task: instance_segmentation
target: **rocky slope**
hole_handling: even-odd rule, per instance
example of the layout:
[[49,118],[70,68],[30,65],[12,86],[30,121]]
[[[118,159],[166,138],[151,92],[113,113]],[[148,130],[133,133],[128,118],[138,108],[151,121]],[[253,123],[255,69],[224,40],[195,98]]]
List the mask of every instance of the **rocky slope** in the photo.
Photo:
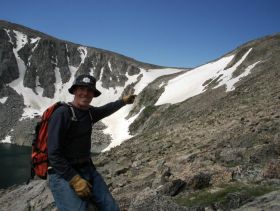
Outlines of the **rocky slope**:
[[[231,52],[236,55],[229,67],[250,48],[254,50],[235,71],[234,76],[241,74],[248,65],[258,61],[261,61],[250,74],[235,85],[235,90],[226,93],[225,86],[214,89],[210,89],[181,103],[147,107],[135,122],[131,125],[130,129],[139,134],[113,150],[109,153],[103,154],[94,160],[99,169],[106,178],[116,196],[123,204],[130,205],[140,195],[147,192],[147,188],[156,192],[156,196],[168,196],[178,203],[188,208],[214,210],[230,210],[254,200],[254,198],[267,192],[279,189],[280,162],[279,158],[280,152],[280,81],[280,34],[248,43]],[[255,202],[256,210],[267,209],[275,203],[274,211],[280,208],[275,196],[270,205],[257,205],[261,201]],[[152,85],[146,88],[152,89]]]
[[[169,103],[155,106],[170,81],[183,73],[178,73],[159,77],[141,91],[127,118],[142,111],[129,128],[134,137],[107,152],[93,156],[92,160],[107,182],[112,192],[122,208],[130,210],[232,210],[279,210],[280,164],[279,156],[280,150],[280,33],[246,43],[224,56],[234,55],[233,59],[227,65],[225,71],[238,64],[233,74],[231,78],[236,78],[244,73],[252,64],[256,64],[249,74],[238,81],[234,84],[235,89],[228,91],[226,85],[216,87],[222,79],[221,75],[203,82],[204,92],[177,103]],[[34,180],[28,185],[17,186],[0,192],[0,209],[7,210],[56,210],[46,182]],[[6,88],[10,95],[15,95],[19,102],[23,101],[12,89]],[[138,74],[137,65],[143,65],[137,62],[133,64],[133,73]],[[244,55],[250,48],[251,50],[247,57],[239,64]],[[5,76],[6,81],[16,76]],[[17,202],[11,202],[16,194]],[[45,94],[52,94],[51,88]],[[22,107],[13,107],[21,110],[23,105],[19,103]],[[129,58],[126,63],[132,64]]]

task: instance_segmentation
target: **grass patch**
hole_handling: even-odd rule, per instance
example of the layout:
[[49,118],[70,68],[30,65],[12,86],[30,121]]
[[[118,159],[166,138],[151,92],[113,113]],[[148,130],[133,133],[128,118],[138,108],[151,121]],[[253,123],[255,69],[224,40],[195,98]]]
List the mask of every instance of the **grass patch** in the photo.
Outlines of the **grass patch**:
[[276,190],[278,189],[271,186],[258,185],[254,184],[235,183],[233,184],[224,185],[219,187],[218,187],[216,191],[213,191],[213,188],[208,188],[191,194],[187,196],[179,196],[173,200],[179,205],[184,206],[190,207],[197,206],[210,205],[214,203],[223,203],[221,204],[227,203],[227,198],[228,194],[233,193],[241,193],[246,196],[251,197],[255,197],[263,195],[272,191]]

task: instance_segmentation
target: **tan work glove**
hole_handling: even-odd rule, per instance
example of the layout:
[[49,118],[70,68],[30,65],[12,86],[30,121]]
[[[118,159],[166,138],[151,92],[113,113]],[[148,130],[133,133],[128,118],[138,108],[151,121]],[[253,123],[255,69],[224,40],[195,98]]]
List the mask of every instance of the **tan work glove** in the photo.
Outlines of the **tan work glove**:
[[125,104],[132,104],[134,101],[137,95],[128,95],[126,96],[125,96],[122,98]]
[[91,192],[92,186],[89,182],[78,175],[75,175],[69,182],[70,186],[74,189],[77,195],[82,198],[87,198],[91,196]]

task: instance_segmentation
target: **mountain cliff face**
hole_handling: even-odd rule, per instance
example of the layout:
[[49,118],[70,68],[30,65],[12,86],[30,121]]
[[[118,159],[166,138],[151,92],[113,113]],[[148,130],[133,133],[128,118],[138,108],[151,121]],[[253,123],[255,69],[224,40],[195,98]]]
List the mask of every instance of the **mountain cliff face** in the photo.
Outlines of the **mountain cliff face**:
[[[64,97],[64,92],[71,83],[75,75],[86,72],[94,75],[100,82],[99,87],[109,99],[116,99],[125,93],[131,92],[139,95],[134,104],[100,123],[97,127],[94,137],[96,143],[93,148],[99,146],[98,152],[113,142],[123,140],[121,144],[92,158],[97,168],[105,178],[112,192],[122,208],[133,210],[239,210],[279,210],[280,164],[279,156],[280,152],[280,35],[276,34],[246,43],[218,59],[209,63],[188,71],[164,69],[137,61],[108,51],[76,45],[19,26],[1,22],[0,33],[0,76],[1,80],[0,99],[1,125],[0,140],[10,135],[13,143],[26,144],[31,132],[24,133],[35,120],[36,112],[40,112],[44,107],[41,102],[33,103],[36,99],[48,103]],[[5,210],[56,210],[45,181],[36,180],[28,184],[0,191],[0,205]],[[110,130],[114,127],[109,124],[117,119],[130,130],[125,139],[118,139]],[[33,94],[29,99],[25,92],[20,92],[15,84],[17,80]],[[18,203],[8,203],[17,193]],[[96,99],[97,104],[106,102],[105,98]],[[108,143],[103,147],[104,133]]]
[[[1,101],[0,106],[1,122],[0,139],[4,142],[10,142],[22,145],[31,145],[32,135],[35,122],[37,121],[36,116],[44,111],[48,106],[57,101],[71,101],[72,97],[67,91],[76,76],[83,73],[88,73],[94,76],[98,81],[97,85],[100,90],[104,90],[102,97],[98,98],[95,104],[100,105],[107,103],[111,100],[115,100],[119,98],[124,94],[136,92],[132,85],[141,82],[141,78],[145,77],[145,72],[150,69],[160,68],[159,66],[143,63],[127,57],[111,52],[99,49],[79,45],[57,39],[25,27],[3,21],[0,21],[0,97]],[[93,143],[93,151],[99,152],[111,143],[111,135],[105,135],[102,131],[107,127],[100,122],[96,127]],[[161,71],[163,75],[182,70]]]

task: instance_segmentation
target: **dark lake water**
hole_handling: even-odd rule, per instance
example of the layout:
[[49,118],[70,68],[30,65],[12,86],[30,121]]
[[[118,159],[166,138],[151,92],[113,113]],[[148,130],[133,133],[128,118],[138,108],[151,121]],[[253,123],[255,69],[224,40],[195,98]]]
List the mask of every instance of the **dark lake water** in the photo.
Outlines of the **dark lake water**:
[[19,146],[8,144],[0,144],[0,188],[5,188],[11,186],[15,184],[20,184],[26,182],[30,176],[30,163],[31,147],[27,147]]

